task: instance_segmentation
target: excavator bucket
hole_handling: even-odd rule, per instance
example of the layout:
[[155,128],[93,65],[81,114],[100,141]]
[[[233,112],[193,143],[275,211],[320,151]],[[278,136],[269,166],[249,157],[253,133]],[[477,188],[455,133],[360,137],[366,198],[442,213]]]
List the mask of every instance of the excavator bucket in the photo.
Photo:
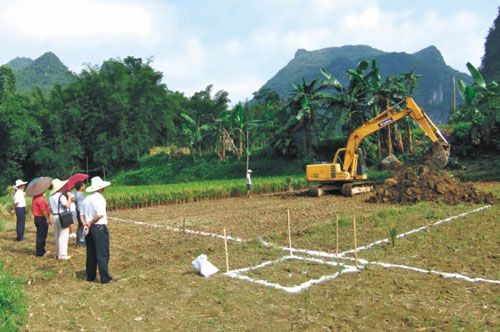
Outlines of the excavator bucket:
[[431,149],[424,154],[423,159],[423,164],[434,170],[438,170],[444,168],[448,162],[450,154],[450,145],[447,143],[437,141],[432,144]]

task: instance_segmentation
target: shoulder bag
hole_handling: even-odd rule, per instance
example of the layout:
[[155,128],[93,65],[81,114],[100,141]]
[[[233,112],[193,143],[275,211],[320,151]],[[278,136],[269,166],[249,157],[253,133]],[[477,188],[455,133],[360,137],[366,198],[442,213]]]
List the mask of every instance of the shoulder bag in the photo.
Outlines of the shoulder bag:
[[65,208],[65,211],[61,213],[60,210],[61,205],[61,201],[62,193],[59,197],[58,202],[58,212],[60,223],[62,228],[66,228],[73,224],[73,220],[72,213],[71,211]]

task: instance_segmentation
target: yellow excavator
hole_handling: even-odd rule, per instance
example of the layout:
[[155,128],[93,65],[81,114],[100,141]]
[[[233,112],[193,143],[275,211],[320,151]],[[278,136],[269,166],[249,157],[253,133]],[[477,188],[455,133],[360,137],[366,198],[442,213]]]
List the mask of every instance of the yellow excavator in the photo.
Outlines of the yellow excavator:
[[349,135],[346,147],[338,149],[335,154],[332,163],[311,164],[306,167],[306,178],[309,183],[310,193],[315,196],[321,196],[325,191],[341,190],[342,195],[351,196],[373,190],[373,183],[367,182],[367,177],[362,156],[358,151],[359,146],[364,138],[382,129],[390,124],[394,123],[410,115],[423,130],[425,134],[433,143],[431,150],[424,156],[424,165],[434,169],[444,168],[448,161],[450,152],[450,146],[446,139],[438,128],[431,120],[418,106],[411,97],[405,99],[406,108],[398,109],[391,107],[369,120],[355,130]]

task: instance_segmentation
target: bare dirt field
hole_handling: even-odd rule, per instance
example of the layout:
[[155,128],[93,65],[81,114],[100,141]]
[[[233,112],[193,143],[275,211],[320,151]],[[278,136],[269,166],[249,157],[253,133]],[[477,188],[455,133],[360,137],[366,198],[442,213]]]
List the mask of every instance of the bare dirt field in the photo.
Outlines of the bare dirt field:
[[[341,274],[335,279],[325,281],[296,294],[225,276],[224,241],[219,238],[170,231],[175,228],[222,234],[225,227],[229,235],[240,238],[245,242],[228,241],[230,270],[254,266],[290,254],[279,246],[288,246],[287,208],[291,214],[292,247],[335,253],[335,216],[339,215],[339,253],[354,248],[352,217],[356,217],[358,247],[389,237],[390,228],[400,234],[445,218],[479,208],[486,204],[461,204],[452,206],[441,203],[422,203],[407,206],[366,203],[367,195],[350,198],[338,196],[310,197],[283,194],[279,195],[206,201],[135,210],[123,210],[110,213],[111,256],[110,273],[120,281],[105,285],[85,282],[85,249],[71,246],[69,250],[73,258],[66,262],[54,260],[53,229],[49,230],[48,249],[52,254],[42,258],[34,257],[35,229],[32,219],[27,222],[27,241],[15,242],[14,219],[0,235],[0,255],[6,266],[25,279],[28,304],[27,331],[104,331],[227,330],[316,330],[320,331],[383,330],[433,330],[498,331],[500,327],[500,284],[445,278],[439,275],[398,268],[389,269],[377,264],[366,264],[360,272]],[[389,243],[358,252],[359,258],[372,262],[382,262],[499,281],[500,207],[494,206],[395,240],[395,246]],[[286,261],[247,273],[250,277],[290,286],[338,272],[339,268],[303,261]],[[222,271],[208,279],[198,276],[191,266],[191,261],[202,253]],[[482,183],[480,188],[499,193],[500,183]],[[327,261],[347,262],[353,264],[351,260],[322,258]],[[268,247],[261,240],[268,241],[276,246]],[[157,227],[134,223],[143,222]]]

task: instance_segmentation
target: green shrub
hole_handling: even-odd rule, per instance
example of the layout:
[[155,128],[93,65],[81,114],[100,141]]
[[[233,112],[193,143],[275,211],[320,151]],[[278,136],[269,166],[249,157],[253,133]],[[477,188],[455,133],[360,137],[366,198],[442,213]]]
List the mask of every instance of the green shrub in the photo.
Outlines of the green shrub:
[[[245,179],[246,160],[242,159],[241,160],[229,159],[223,162],[213,157],[202,157],[198,158],[196,163],[188,156],[183,156],[171,159],[165,154],[160,153],[152,156],[146,156],[141,158],[138,168],[126,171],[119,174],[113,178],[113,182],[117,184],[128,185],[141,185],[166,184],[205,180],[234,179]],[[254,171],[254,176],[267,176],[301,175],[304,176],[306,161],[295,160],[293,161],[281,158],[268,156],[264,150],[263,152],[251,160],[250,166]]]
[[2,262],[0,262],[0,331],[15,331],[19,330],[25,320],[26,312],[26,301],[23,288],[23,283],[21,279],[13,277],[10,271],[5,270]]

